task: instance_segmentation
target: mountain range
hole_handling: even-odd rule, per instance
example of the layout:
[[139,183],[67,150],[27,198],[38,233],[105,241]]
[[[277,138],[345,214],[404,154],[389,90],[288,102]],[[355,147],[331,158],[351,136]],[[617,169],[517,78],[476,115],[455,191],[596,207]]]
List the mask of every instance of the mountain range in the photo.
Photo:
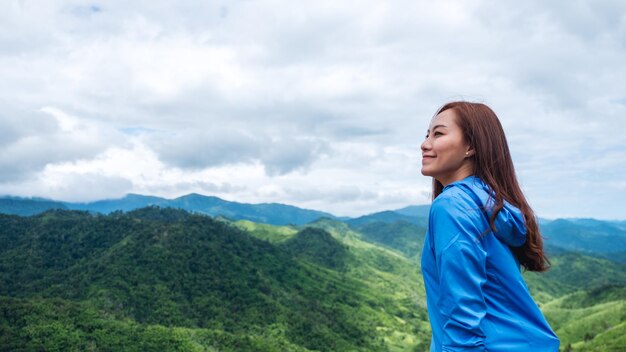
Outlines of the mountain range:
[[[117,211],[129,211],[150,206],[165,208],[183,209],[189,212],[222,217],[233,220],[245,220],[273,225],[303,225],[321,218],[337,219],[344,222],[368,235],[375,236],[373,232],[384,234],[388,229],[381,229],[399,222],[409,223],[423,231],[427,224],[429,205],[418,205],[405,207],[400,209],[383,211],[352,218],[346,217],[338,217],[330,213],[277,203],[251,204],[227,201],[217,197],[193,193],[173,199],[134,194],[129,194],[122,198],[82,203],[63,202],[39,198],[30,198],[8,197],[0,198],[0,213],[28,216],[38,214],[49,209],[57,209],[78,210],[106,214]],[[605,221],[593,219],[539,219],[540,229],[545,239],[546,247],[550,253],[560,253],[573,251],[604,258],[619,262],[626,262],[626,221]],[[412,249],[407,248],[405,251],[417,253],[418,246]]]
[[82,203],[63,202],[36,198],[5,197],[0,199],[0,213],[28,216],[37,214],[49,209],[58,209],[79,210],[105,214],[117,211],[129,211],[150,206],[181,209],[191,212],[214,216],[220,216],[236,220],[244,219],[252,221],[279,225],[290,224],[302,224],[310,222],[322,217],[338,218],[331,214],[319,211],[299,208],[294,206],[276,203],[251,204],[227,201],[217,197],[192,193],[187,195],[172,199],[134,194],[129,194],[122,198]]

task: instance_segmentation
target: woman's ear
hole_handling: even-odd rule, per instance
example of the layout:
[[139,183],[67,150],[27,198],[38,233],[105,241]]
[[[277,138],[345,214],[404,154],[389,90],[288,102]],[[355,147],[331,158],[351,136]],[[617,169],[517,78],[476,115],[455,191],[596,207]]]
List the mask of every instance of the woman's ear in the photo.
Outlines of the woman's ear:
[[470,150],[466,151],[465,155],[468,157],[473,156],[475,153],[474,149],[468,149]]

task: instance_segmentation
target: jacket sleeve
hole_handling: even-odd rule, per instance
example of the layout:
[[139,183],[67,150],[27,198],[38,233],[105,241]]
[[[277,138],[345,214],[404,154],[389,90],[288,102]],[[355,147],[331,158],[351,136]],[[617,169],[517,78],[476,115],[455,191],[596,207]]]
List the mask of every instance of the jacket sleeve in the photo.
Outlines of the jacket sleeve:
[[463,205],[462,199],[443,199],[433,205],[435,248],[435,253],[437,257],[440,287],[437,305],[443,319],[442,351],[484,351],[484,343],[485,335],[480,326],[481,321],[487,312],[482,288],[486,280],[486,255],[479,241],[481,233],[479,229],[482,225],[481,218],[482,214],[469,209]]

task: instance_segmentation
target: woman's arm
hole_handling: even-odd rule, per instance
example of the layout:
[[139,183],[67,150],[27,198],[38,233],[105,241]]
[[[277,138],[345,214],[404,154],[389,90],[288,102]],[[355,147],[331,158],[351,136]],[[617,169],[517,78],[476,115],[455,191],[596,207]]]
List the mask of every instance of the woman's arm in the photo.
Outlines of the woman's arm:
[[487,312],[483,294],[482,287],[486,281],[485,257],[476,245],[465,240],[457,239],[446,248],[440,257],[439,265],[440,285],[440,294],[438,302],[438,307],[444,319],[443,328],[443,339],[442,343],[444,351],[457,351],[461,350],[480,351],[484,350],[484,342],[485,336],[480,326],[481,321]]
[[485,335],[481,328],[480,324],[486,313],[486,308],[482,288],[486,280],[486,255],[479,242],[480,235],[479,224],[474,215],[482,216],[482,214],[467,207],[461,198],[444,198],[434,206],[434,233],[440,285],[437,307],[440,311],[443,318],[442,351],[483,351]]

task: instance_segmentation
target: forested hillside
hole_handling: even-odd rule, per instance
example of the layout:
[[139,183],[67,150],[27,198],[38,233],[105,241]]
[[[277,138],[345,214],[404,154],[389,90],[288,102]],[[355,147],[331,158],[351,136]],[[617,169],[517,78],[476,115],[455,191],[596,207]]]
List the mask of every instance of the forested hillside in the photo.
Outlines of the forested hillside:
[[[422,294],[416,268],[398,255],[362,242],[361,248],[342,243],[321,227],[304,229],[278,245],[259,239],[226,222],[173,209],[146,208],[132,212],[98,216],[72,211],[50,211],[34,217],[0,216],[0,296],[1,350],[143,350],[158,346],[164,350],[346,350],[381,351],[425,345],[428,334],[424,311],[419,305]],[[355,263],[363,263],[363,254],[374,262],[355,269]],[[394,279],[404,287],[395,287]]]

